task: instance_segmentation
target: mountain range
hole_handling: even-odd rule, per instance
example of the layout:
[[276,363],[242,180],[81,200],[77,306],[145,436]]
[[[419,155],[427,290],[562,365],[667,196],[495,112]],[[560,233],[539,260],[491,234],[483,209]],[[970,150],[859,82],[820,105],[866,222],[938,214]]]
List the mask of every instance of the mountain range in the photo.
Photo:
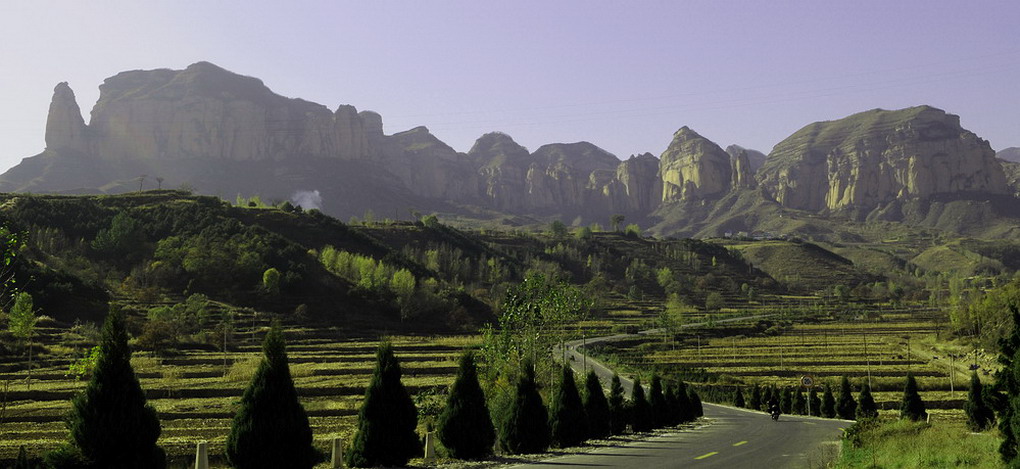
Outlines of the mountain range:
[[1016,195],[1020,190],[1020,148],[1006,149],[997,156],[988,142],[960,126],[959,117],[927,105],[898,110],[870,110],[833,121],[811,123],[777,144],[768,155],[733,144],[724,149],[685,126],[676,131],[669,146],[658,156],[646,152],[622,160],[589,142],[546,144],[531,152],[500,131],[480,136],[468,152],[457,152],[421,126],[386,136],[381,115],[344,104],[332,110],[320,104],[276,95],[258,79],[233,73],[203,61],[180,70],[125,71],[105,80],[87,125],[69,85],[57,84],[49,110],[44,150],[0,175],[0,192],[117,193],[159,187],[187,187],[197,192],[225,197],[259,195],[264,200],[301,199],[305,205],[339,217],[362,216],[372,210],[378,218],[437,212],[448,218],[506,226],[546,223],[555,218],[571,224],[605,223],[616,213],[660,235],[718,236],[728,232],[761,230],[820,237],[834,232],[830,220],[852,224],[893,222],[975,236],[1015,236],[1020,234]]

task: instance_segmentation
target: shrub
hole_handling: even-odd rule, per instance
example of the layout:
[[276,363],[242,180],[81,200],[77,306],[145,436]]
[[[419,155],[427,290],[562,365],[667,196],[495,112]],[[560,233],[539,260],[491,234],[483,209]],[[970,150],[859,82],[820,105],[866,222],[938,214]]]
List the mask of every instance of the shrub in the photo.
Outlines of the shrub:
[[841,381],[839,397],[838,397],[835,408],[837,416],[842,419],[849,420],[855,420],[857,404],[852,395],[852,391],[850,383],[847,377],[845,375]]
[[67,421],[70,432],[69,446],[47,455],[47,461],[52,465],[60,467],[129,468],[165,468],[165,452],[155,444],[162,430],[156,412],[147,401],[129,361],[131,355],[123,318],[120,312],[112,311],[107,317],[103,327],[98,356],[91,378],[85,389],[71,400],[72,408]]
[[516,454],[536,453],[545,451],[549,446],[551,437],[548,422],[548,414],[537,388],[534,365],[529,361],[525,361],[520,375],[515,386],[515,393],[504,418],[500,425],[498,438],[502,448],[509,453]]
[[555,445],[561,448],[575,446],[586,440],[588,423],[577,387],[574,379],[573,372],[568,363],[562,367],[561,380],[552,401],[550,412],[550,426],[552,441]]
[[438,437],[449,452],[450,456],[459,459],[481,459],[491,454],[495,438],[495,432],[486,403],[484,394],[478,382],[477,371],[473,353],[469,351],[462,355],[458,373],[443,410],[438,419]]
[[856,416],[857,420],[862,420],[874,418],[878,416],[877,406],[871,392],[870,386],[866,382],[862,387],[858,401],[859,403],[856,412]]
[[417,410],[401,381],[401,372],[399,363],[394,354],[392,344],[382,341],[377,351],[377,361],[370,384],[366,390],[365,398],[359,411],[358,426],[350,448],[346,455],[346,463],[351,467],[404,466],[409,459],[422,454],[422,445],[416,433],[417,421]]
[[585,387],[586,391],[584,397],[583,405],[588,421],[589,438],[606,438],[610,433],[610,409],[600,382],[594,370],[590,370],[586,378]]
[[312,435],[307,416],[298,399],[290,372],[284,339],[278,325],[274,325],[264,338],[263,349],[264,356],[242,396],[239,408],[233,419],[231,430],[226,442],[226,456],[229,463],[238,469],[283,467],[310,468],[317,462],[318,455],[312,446]]
[[903,398],[900,411],[902,418],[914,421],[925,420],[927,416],[924,403],[918,392],[916,381],[912,373],[908,372],[905,385]]

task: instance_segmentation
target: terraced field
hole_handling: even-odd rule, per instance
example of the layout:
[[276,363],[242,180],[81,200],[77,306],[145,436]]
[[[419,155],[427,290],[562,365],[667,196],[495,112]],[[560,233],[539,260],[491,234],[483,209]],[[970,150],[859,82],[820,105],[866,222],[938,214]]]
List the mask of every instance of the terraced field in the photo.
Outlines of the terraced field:
[[[150,403],[157,409],[163,429],[159,444],[166,449],[172,460],[185,464],[192,458],[196,441],[208,440],[213,453],[220,453],[229,430],[236,404],[261,358],[261,329],[230,353],[194,351],[170,358],[157,358],[141,353],[134,354],[133,364]],[[357,412],[374,365],[377,340],[348,336],[336,329],[291,329],[286,330],[289,358],[298,393],[309,416],[317,446],[325,450],[331,438],[339,436],[348,441],[353,435]],[[26,388],[24,372],[0,372],[0,394],[7,381],[6,407],[0,414],[0,459],[15,457],[19,445],[25,445],[38,453],[59,445],[68,436],[62,419],[70,408],[70,399],[86,382],[65,376],[69,360],[54,359],[42,362],[33,374],[31,390]],[[392,337],[404,374],[403,382],[422,411],[439,408],[444,393],[456,374],[456,361],[463,349],[478,344],[478,336],[448,337]]]

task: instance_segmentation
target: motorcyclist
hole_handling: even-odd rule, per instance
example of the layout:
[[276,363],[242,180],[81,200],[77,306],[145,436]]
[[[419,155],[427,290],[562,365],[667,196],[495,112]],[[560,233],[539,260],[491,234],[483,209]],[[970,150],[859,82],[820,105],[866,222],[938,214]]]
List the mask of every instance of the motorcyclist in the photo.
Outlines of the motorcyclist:
[[770,414],[774,420],[778,420],[779,414],[780,416],[781,411],[778,399],[772,398],[769,403],[768,410]]

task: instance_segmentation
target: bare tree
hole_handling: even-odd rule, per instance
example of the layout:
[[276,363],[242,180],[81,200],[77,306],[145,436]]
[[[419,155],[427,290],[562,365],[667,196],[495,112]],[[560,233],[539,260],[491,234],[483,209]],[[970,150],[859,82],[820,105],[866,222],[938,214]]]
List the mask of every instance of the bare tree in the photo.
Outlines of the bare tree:
[[142,190],[142,186],[144,182],[144,181],[147,177],[148,176],[144,174],[140,176],[139,177],[139,192],[143,191]]
[[157,190],[161,190],[161,186],[164,179],[163,177],[156,177],[157,183],[158,183],[158,187]]

